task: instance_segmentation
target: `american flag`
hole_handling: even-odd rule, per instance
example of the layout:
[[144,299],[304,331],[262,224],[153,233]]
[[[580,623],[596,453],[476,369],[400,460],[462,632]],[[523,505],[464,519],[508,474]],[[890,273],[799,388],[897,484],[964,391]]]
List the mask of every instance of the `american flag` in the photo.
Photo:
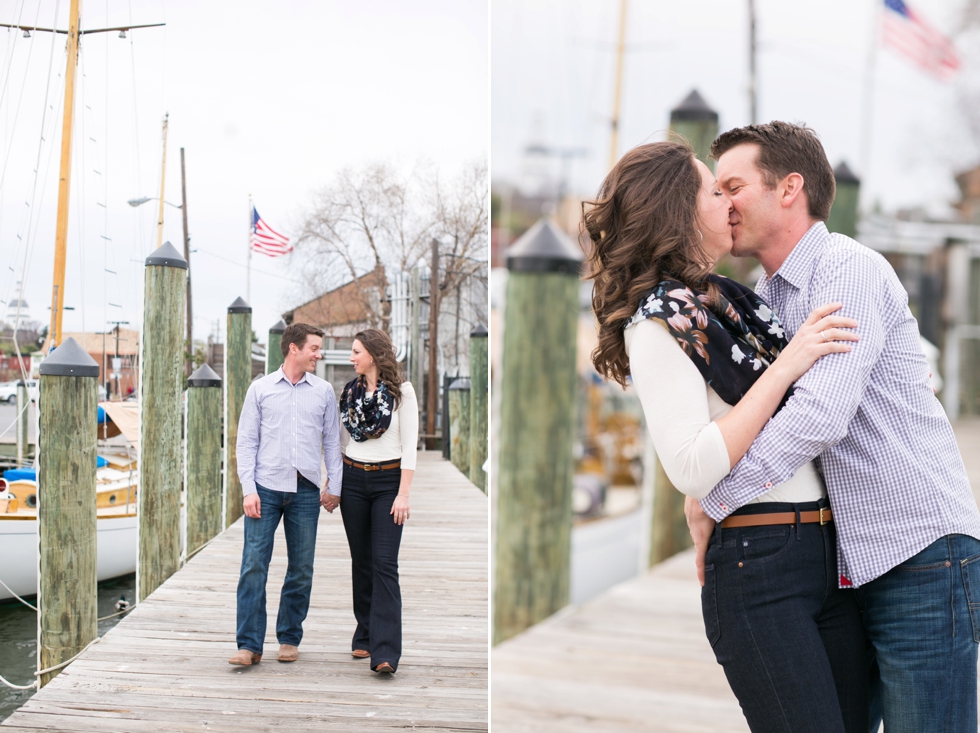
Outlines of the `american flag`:
[[924,18],[914,11],[902,0],[884,0],[886,8],[883,16],[882,35],[884,44],[905,55],[923,69],[943,79],[950,77],[960,67],[960,61],[953,43],[942,33],[929,24]]
[[252,228],[250,238],[251,249],[271,257],[287,254],[293,250],[289,238],[274,231],[260,216],[253,205],[252,212]]

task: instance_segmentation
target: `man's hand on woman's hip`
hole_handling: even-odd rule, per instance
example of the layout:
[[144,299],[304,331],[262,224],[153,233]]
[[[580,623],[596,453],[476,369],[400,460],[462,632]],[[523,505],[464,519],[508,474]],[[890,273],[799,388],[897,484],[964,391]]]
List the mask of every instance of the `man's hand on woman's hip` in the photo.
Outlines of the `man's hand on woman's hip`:
[[708,542],[715,527],[715,522],[712,518],[705,514],[698,501],[690,497],[686,497],[684,506],[688,527],[696,549],[696,566],[698,579],[702,587],[705,582],[705,559]]

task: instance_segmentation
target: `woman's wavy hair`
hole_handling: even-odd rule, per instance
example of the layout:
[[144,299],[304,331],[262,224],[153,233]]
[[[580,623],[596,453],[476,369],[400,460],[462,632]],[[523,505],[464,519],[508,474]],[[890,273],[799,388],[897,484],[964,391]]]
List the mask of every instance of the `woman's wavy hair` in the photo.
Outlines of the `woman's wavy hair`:
[[378,329],[371,328],[358,332],[354,339],[360,342],[373,359],[379,371],[379,380],[385,382],[393,399],[393,406],[396,410],[401,400],[401,386],[405,380],[402,375],[401,369],[396,359],[396,351],[388,334]]
[[664,277],[676,279],[695,290],[707,293],[711,302],[717,299],[717,288],[706,281],[712,265],[703,249],[699,232],[698,197],[702,182],[691,147],[684,142],[671,141],[641,145],[627,152],[616,164],[604,180],[594,201],[583,202],[583,228],[592,242],[588,260],[594,285],[592,303],[599,326],[599,341],[591,356],[597,372],[625,386],[631,370],[625,348],[624,327],[637,310],[643,297],[650,293]]

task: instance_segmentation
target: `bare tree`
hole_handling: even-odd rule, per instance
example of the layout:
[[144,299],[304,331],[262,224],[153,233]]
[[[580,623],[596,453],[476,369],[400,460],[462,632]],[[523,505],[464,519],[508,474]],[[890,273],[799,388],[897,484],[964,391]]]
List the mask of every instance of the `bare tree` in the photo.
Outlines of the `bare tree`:
[[471,163],[460,173],[447,183],[435,177],[430,186],[434,219],[433,234],[440,244],[440,305],[443,313],[447,307],[453,309],[453,337],[451,342],[443,336],[440,340],[444,345],[444,354],[456,360],[461,349],[460,339],[469,335],[460,333],[464,322],[460,317],[463,312],[477,313],[477,319],[486,320],[488,250],[488,201],[487,168],[484,160],[478,160]]
[[[387,269],[402,271],[413,268],[425,254],[433,225],[426,213],[417,174],[403,176],[385,163],[375,163],[358,170],[346,169],[339,173],[334,183],[319,192],[305,217],[298,240],[298,252],[305,254],[304,268],[310,285],[316,293],[334,289],[345,283],[351,282],[371,325],[387,328],[390,320],[390,306],[383,296],[387,285]],[[378,275],[371,283],[362,283],[361,277],[373,271]]]

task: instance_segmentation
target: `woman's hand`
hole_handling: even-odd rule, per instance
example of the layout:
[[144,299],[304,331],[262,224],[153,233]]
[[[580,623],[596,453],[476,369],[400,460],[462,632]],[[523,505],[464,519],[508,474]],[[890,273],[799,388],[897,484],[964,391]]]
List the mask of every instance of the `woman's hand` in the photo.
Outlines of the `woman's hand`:
[[403,525],[410,515],[410,505],[408,495],[404,495],[399,492],[394,501],[390,513],[394,518],[395,524]]
[[830,315],[841,309],[842,303],[831,303],[814,309],[773,364],[788,382],[787,387],[798,379],[821,357],[828,354],[851,351],[852,346],[848,343],[860,340],[858,334],[844,329],[856,328],[858,324],[854,319]]

